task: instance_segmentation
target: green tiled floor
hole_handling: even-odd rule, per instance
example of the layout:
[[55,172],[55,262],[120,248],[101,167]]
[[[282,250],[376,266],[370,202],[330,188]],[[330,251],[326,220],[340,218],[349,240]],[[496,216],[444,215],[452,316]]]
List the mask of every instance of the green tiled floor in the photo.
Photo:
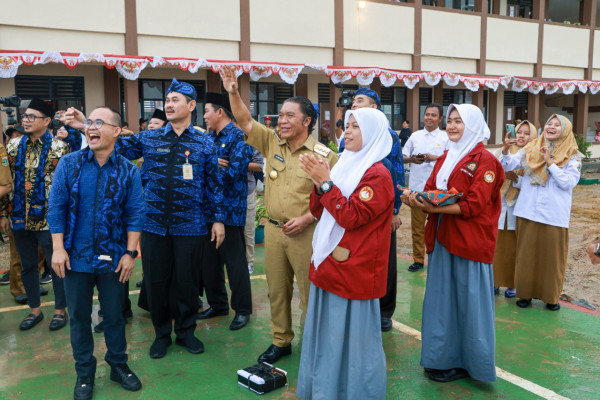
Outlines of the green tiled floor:
[[[102,335],[96,334],[96,356],[99,360],[94,399],[259,399],[257,395],[236,385],[236,370],[254,364],[258,355],[270,345],[270,327],[266,280],[260,277],[264,272],[262,247],[258,247],[256,269],[252,282],[254,313],[248,326],[240,331],[232,332],[227,329],[233,315],[199,322],[196,334],[205,343],[206,353],[193,356],[178,346],[171,346],[165,359],[155,360],[148,358],[148,350],[154,336],[148,313],[134,306],[134,317],[127,326],[130,366],[140,377],[144,386],[140,392],[128,393],[109,379],[109,369],[103,358],[105,349]],[[496,364],[502,369],[571,399],[600,399],[600,321],[598,317],[565,308],[556,313],[545,310],[542,303],[535,303],[532,308],[521,310],[514,305],[515,299],[496,298],[497,343]],[[43,307],[47,319],[28,333],[18,331],[18,323],[27,314],[27,310],[0,311],[0,399],[70,399],[75,378],[68,331],[50,332],[48,326],[52,311],[51,307]],[[469,379],[447,384],[438,384],[427,379],[419,365],[421,342],[399,331],[382,334],[388,363],[388,399],[533,399],[541,398],[501,378],[495,384],[482,384]],[[416,274],[407,272],[409,261],[399,257],[397,309],[393,319],[419,330],[426,271]],[[294,351],[292,356],[283,358],[277,365],[289,372],[290,388],[263,395],[263,399],[294,398],[301,344],[299,335],[293,341]],[[0,287],[0,308],[15,306],[7,286]],[[299,334],[299,297],[296,291],[293,307],[295,330]],[[139,265],[132,281],[137,281],[142,273]],[[138,295],[133,294],[130,299],[136,304]],[[52,293],[42,300],[51,300]]]

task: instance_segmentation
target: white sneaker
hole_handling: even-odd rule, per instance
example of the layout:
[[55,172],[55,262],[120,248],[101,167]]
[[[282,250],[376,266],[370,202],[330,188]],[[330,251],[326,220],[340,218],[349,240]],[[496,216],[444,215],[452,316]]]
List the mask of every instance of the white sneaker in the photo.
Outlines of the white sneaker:
[[249,274],[253,274],[254,270],[254,266],[252,265],[248,265],[248,268]]

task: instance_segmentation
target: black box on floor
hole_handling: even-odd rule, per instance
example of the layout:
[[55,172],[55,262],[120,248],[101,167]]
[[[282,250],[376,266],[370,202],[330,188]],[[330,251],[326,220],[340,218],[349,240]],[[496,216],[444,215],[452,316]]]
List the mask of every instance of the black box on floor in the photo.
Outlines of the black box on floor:
[[260,363],[237,371],[238,379],[238,384],[258,394],[262,394],[267,393],[275,389],[287,386],[287,372],[281,369],[275,367],[267,363]]

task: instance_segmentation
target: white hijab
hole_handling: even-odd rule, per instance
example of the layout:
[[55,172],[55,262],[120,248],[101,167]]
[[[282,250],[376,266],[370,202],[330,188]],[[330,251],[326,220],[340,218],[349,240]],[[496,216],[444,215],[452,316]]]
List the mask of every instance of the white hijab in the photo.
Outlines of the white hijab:
[[[388,129],[389,124],[387,119],[381,111],[373,108],[363,108],[355,110],[351,110],[346,113],[345,125],[352,114],[356,120],[361,130],[363,143],[361,149],[355,152],[347,149],[342,153],[339,160],[331,171],[331,178],[333,182],[340,190],[347,200],[355,190],[367,169],[387,156],[392,148],[392,139]],[[321,264],[340,242],[345,232],[344,228],[339,225],[325,208],[315,230],[312,243],[313,249],[312,259],[316,269]]]
[[465,126],[464,133],[458,142],[449,141],[448,152],[445,160],[437,175],[436,184],[438,190],[448,190],[447,184],[450,175],[456,166],[464,157],[470,153],[477,144],[489,139],[490,135],[490,131],[479,108],[470,104],[451,104],[447,111],[447,120],[453,109],[457,110]]

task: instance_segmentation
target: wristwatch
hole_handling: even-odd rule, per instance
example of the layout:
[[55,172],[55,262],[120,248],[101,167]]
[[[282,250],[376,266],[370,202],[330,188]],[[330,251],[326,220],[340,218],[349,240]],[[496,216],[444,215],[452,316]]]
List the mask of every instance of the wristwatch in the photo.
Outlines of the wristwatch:
[[137,250],[126,250],[125,253],[126,254],[130,256],[134,259],[136,259],[138,255],[139,254]]
[[326,193],[330,191],[331,190],[333,186],[333,182],[331,181],[323,181],[320,186],[320,189],[322,193]]

